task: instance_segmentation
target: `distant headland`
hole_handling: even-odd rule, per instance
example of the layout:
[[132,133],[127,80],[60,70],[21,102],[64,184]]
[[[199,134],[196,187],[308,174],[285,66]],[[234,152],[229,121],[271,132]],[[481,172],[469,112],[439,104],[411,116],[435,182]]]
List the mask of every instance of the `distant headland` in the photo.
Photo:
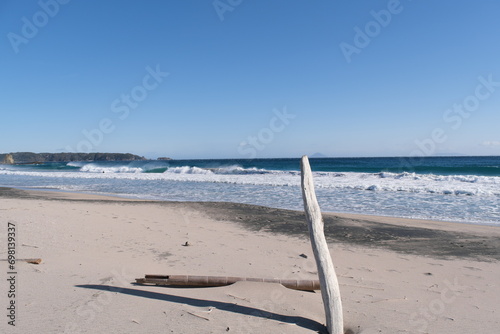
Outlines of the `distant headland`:
[[144,157],[128,153],[44,153],[22,152],[14,152],[16,153],[0,154],[0,163],[7,164],[32,164],[48,162],[60,162],[83,161],[127,161],[148,160]]

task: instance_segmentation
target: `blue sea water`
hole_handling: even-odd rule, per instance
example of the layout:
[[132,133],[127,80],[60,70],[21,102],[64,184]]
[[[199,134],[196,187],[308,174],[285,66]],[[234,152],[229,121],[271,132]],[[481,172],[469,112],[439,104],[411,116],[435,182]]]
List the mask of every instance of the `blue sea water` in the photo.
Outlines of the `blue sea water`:
[[[434,157],[404,158],[310,158],[319,203],[323,211],[382,215],[401,217],[430,219],[469,223],[500,225],[500,157]],[[115,195],[134,198],[179,201],[223,201],[253,204],[297,210],[303,210],[300,186],[300,158],[287,159],[269,159],[187,160],[118,162],[86,162],[48,163],[36,165],[0,165],[0,186],[40,189],[49,189]]]

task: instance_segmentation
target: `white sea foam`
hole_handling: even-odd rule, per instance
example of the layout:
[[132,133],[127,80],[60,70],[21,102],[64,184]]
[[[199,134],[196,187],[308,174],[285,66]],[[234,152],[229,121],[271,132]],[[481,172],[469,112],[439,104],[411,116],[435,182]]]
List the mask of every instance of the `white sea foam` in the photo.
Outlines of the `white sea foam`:
[[77,161],[72,161],[74,162],[69,162],[65,165],[72,167],[82,167],[88,163]]
[[[302,203],[300,195],[300,171],[276,171],[242,167],[237,165],[206,168],[186,166],[168,168],[168,163],[153,162],[148,164],[140,163],[117,164],[81,163],[80,169],[72,168],[65,171],[53,170],[28,169],[24,166],[0,166],[0,185],[4,186],[49,188],[73,191],[114,194],[131,197],[166,200],[195,201],[225,201],[254,204],[298,210],[302,210]],[[314,181],[322,210],[329,211],[373,214],[492,224],[500,225],[500,177],[494,177],[463,175],[441,175],[406,173],[394,173],[314,172]]]
[[230,166],[211,169],[216,173],[219,174],[264,174],[269,173],[269,171],[264,169],[259,169],[254,167],[250,168],[244,168],[240,166],[236,165],[235,165]]
[[80,170],[81,172],[98,173],[142,173],[144,169],[137,167],[122,166],[110,167],[105,167],[90,163],[91,164],[86,164],[81,167]]
[[[104,167],[92,163],[83,165],[79,172],[50,172],[7,170],[0,170],[0,174],[33,176],[41,177],[95,179],[163,180],[183,182],[225,183],[247,185],[278,186],[289,186],[296,187],[300,186],[300,173],[296,171],[272,171],[253,168],[245,169],[238,166],[215,168],[202,168],[189,166],[175,167],[168,168],[164,173],[145,173],[143,168],[130,166]],[[317,189],[343,189],[360,191],[421,193],[466,196],[500,196],[500,177],[494,177],[463,175],[441,175],[406,173],[360,173],[348,172],[344,173],[322,172],[314,172],[314,179]]]
[[180,167],[174,167],[168,168],[165,172],[165,173],[170,174],[170,173],[177,174],[197,174],[206,175],[213,174],[212,170],[196,167],[187,166],[184,166]]
[[192,166],[171,167],[166,170],[165,173],[188,174],[202,174],[209,175],[218,174],[229,175],[236,174],[234,175],[249,174],[264,174],[269,172],[265,169],[251,168],[244,168],[240,166],[236,165],[231,165],[231,166],[207,168],[203,168]]

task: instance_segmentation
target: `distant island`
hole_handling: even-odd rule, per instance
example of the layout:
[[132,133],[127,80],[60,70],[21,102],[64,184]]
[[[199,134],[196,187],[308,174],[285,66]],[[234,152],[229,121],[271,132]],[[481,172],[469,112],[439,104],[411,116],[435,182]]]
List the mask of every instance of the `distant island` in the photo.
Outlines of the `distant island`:
[[313,154],[309,157],[314,158],[326,158],[327,156],[321,153],[318,152]]
[[0,154],[0,163],[7,164],[31,164],[49,162],[60,162],[83,161],[127,161],[148,160],[144,157],[128,153],[44,153],[22,152],[14,152],[16,153]]

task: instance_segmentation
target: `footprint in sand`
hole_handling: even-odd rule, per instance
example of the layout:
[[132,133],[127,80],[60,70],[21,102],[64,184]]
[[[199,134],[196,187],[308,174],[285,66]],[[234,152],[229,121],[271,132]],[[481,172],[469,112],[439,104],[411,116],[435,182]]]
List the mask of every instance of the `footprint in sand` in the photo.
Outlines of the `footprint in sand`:
[[474,271],[482,271],[482,269],[474,267],[468,266],[464,266],[464,268]]
[[443,266],[443,264],[435,263],[426,263],[433,266]]

